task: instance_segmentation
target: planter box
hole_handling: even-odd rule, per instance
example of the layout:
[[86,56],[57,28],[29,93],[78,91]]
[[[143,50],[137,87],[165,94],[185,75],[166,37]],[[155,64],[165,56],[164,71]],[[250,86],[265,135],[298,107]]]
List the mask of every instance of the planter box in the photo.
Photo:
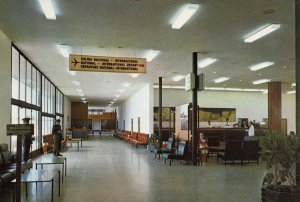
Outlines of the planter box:
[[299,202],[300,200],[300,192],[281,192],[273,190],[266,188],[262,188],[262,202]]

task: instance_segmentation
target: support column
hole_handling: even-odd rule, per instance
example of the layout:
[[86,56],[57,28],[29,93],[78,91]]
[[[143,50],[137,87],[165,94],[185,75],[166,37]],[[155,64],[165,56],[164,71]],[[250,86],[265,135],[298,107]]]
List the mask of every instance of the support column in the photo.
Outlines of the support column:
[[198,165],[197,164],[197,155],[198,143],[197,124],[197,115],[198,105],[197,101],[198,97],[197,95],[198,91],[198,76],[197,69],[198,71],[197,58],[197,52],[193,52],[193,73],[195,76],[195,87],[192,91],[192,161],[194,166]]
[[281,132],[281,82],[270,82],[268,85],[268,126],[269,130],[274,131]]
[[163,147],[162,146],[162,77],[159,77],[159,148]]
[[[297,83],[297,79],[298,81],[300,78],[300,33],[300,0],[295,0],[295,28],[296,34],[295,32],[296,49],[295,51],[296,59],[296,103],[296,134],[300,135],[300,84]],[[298,162],[296,166],[296,184],[299,185],[300,185],[300,163]],[[298,155],[300,155],[300,151],[298,151]]]

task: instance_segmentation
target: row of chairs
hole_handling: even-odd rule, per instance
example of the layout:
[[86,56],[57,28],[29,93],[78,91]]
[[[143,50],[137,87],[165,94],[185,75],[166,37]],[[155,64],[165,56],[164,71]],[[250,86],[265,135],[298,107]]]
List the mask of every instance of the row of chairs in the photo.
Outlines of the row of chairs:
[[[12,180],[16,178],[16,169],[15,156],[12,156],[10,152],[8,150],[8,144],[4,143],[2,144],[0,144],[0,190],[2,190],[2,188],[7,187]],[[27,170],[31,169],[33,164],[31,160],[30,160],[26,162],[22,162],[21,167],[21,171],[24,172]]]
[[170,167],[174,159],[175,160],[186,160],[187,146],[186,148],[187,141],[180,141],[178,145],[178,148],[174,148],[174,145],[173,138],[169,138],[165,148],[155,149],[154,151],[155,155],[155,159],[156,158],[158,154],[159,160],[161,155],[164,162],[165,164],[169,159]]

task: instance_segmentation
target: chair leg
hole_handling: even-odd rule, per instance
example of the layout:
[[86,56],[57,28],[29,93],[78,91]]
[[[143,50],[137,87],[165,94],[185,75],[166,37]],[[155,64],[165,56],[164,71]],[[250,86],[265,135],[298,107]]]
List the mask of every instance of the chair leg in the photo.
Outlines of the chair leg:
[[171,165],[171,161],[174,159],[171,160],[170,158],[170,167]]

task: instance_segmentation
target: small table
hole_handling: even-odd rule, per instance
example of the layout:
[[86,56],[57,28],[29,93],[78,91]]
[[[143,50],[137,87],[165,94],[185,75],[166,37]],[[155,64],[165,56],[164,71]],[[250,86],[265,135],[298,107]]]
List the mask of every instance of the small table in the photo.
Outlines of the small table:
[[[71,145],[72,146],[73,143],[76,143],[77,144],[77,151],[79,151],[79,142],[80,141],[79,138],[77,139],[77,138],[71,139],[71,140],[67,140],[67,145],[69,142]],[[82,145],[82,142],[81,142],[81,145]],[[82,141],[82,140],[81,140]]]
[[[59,186],[58,193],[60,197],[60,171],[59,169],[55,169],[53,170],[30,170],[21,175],[21,183],[25,183],[26,187],[26,199],[28,196],[28,191],[27,184],[30,183],[34,183],[51,182],[51,201],[53,202],[53,192],[54,188],[53,187],[54,183],[54,178],[58,173],[59,177]],[[15,179],[11,182],[14,184],[13,189],[13,201],[15,201],[15,187],[16,179]]]
[[64,175],[66,176],[67,170],[67,158],[62,156],[58,157],[53,157],[51,158],[47,157],[43,157],[37,162],[36,163],[36,171],[38,167],[38,165],[41,165],[41,169],[43,169],[43,165],[46,164],[61,164],[62,166],[62,181],[63,183]]
[[80,141],[81,145],[82,148],[82,138],[71,138],[71,140]]

